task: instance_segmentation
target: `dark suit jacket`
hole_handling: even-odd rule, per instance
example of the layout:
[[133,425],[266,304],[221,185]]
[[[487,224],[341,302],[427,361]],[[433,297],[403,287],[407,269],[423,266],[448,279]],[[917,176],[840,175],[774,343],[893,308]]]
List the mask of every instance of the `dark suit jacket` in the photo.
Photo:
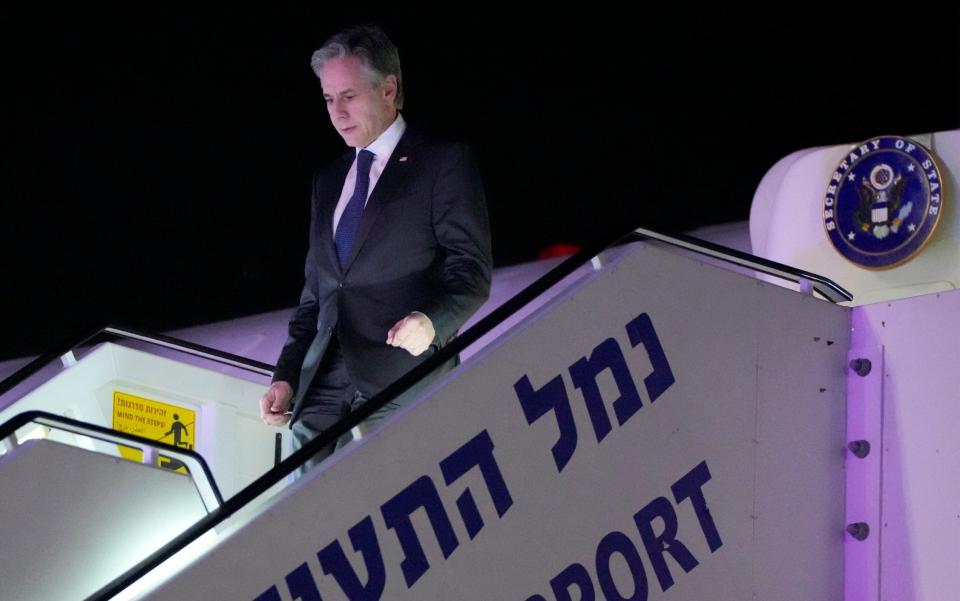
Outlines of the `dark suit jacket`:
[[[299,414],[303,397],[335,330],[352,383],[366,396],[374,395],[452,339],[458,329],[489,295],[492,264],[488,218],[481,179],[476,165],[465,145],[436,140],[408,126],[369,198],[345,268],[339,266],[332,233],[333,214],[355,154],[354,148],[314,176],[309,250],[305,261],[305,281],[300,303],[289,324],[289,336],[278,360],[273,381],[287,380],[295,391],[293,405],[294,421]],[[421,311],[431,319],[437,333],[432,348],[417,357],[385,343],[389,328],[412,311]]]

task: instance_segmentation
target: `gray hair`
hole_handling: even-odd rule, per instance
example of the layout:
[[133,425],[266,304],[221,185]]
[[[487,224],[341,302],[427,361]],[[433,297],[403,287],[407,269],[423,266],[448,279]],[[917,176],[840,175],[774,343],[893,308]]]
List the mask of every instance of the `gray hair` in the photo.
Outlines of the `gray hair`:
[[348,56],[355,56],[361,60],[370,82],[376,86],[382,85],[388,75],[395,75],[397,82],[397,91],[394,104],[398,110],[403,108],[403,92],[399,54],[397,48],[385,33],[378,27],[371,25],[365,25],[348,28],[330,37],[321,48],[314,52],[311,59],[311,66],[318,78],[325,63],[332,59],[342,59]]

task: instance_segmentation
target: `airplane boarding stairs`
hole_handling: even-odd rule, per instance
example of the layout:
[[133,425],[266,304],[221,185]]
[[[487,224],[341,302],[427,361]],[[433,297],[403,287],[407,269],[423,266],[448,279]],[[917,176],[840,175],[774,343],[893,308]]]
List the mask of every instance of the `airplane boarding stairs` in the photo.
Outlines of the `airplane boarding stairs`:
[[[276,462],[288,447],[285,433],[256,425],[255,402],[265,384],[267,369],[222,356],[204,369],[112,342],[95,346],[82,357],[64,353],[66,369],[4,408],[1,418],[44,407],[55,417],[67,414],[115,428],[149,415],[192,415],[192,443],[145,445],[131,458],[132,440],[85,442],[91,433],[71,433],[74,454],[106,453],[120,477],[101,464],[86,481],[101,497],[83,512],[85,522],[115,533],[115,541],[65,523],[59,542],[85,561],[68,565],[34,563],[37,577],[10,572],[1,561],[3,598],[328,600],[357,599],[584,601],[595,599],[847,599],[876,599],[888,564],[910,561],[912,581],[886,580],[889,590],[956,581],[956,571],[928,557],[931,520],[955,535],[960,526],[944,520],[960,496],[955,485],[939,486],[943,501],[932,510],[920,502],[943,467],[956,465],[958,445],[939,444],[937,466],[906,485],[908,461],[931,461],[933,456],[909,457],[911,440],[958,411],[932,392],[939,416],[901,416],[915,374],[942,361],[900,350],[921,339],[947,358],[960,347],[931,317],[917,331],[891,325],[960,309],[960,296],[948,293],[868,307],[846,308],[843,288],[817,276],[692,239],[639,230],[623,245],[585,250],[547,275],[305,449]],[[347,432],[377,407],[483,336],[487,342],[374,432],[350,443],[317,469],[298,479],[291,475],[312,451]],[[181,506],[156,475],[182,445],[193,444],[201,463],[177,475]],[[5,538],[42,557],[44,550],[31,544],[30,508],[3,513]],[[144,529],[179,519],[137,554],[116,555],[138,513]],[[3,468],[36,444],[8,431],[1,431],[11,450],[0,458],[0,491],[21,487],[23,468],[11,481]],[[187,500],[188,476],[197,492],[214,479],[224,501],[205,505]],[[82,461],[64,452],[28,465],[37,474],[50,462],[69,472]],[[941,370],[923,383],[939,391],[957,383],[950,370]],[[799,292],[750,277],[758,271],[795,282]],[[66,380],[74,395],[57,406],[57,382]],[[121,520],[114,517],[115,504],[142,510]],[[77,577],[88,568],[101,578],[97,588]],[[43,509],[55,516],[77,505],[66,501]],[[904,369],[890,379],[893,357]],[[880,477],[895,464],[899,479]],[[936,550],[956,550],[942,540]]]

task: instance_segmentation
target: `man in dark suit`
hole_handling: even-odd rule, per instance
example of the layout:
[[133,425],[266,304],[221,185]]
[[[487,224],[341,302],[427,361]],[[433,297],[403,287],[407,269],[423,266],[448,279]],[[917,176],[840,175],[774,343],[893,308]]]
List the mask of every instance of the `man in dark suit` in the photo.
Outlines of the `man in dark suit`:
[[[279,358],[272,384],[260,400],[263,421],[277,426],[290,422],[298,449],[451,340],[459,328],[488,296],[492,265],[488,219],[480,174],[465,145],[437,140],[407,125],[399,111],[403,102],[401,72],[397,49],[382,31],[373,27],[356,27],[333,36],[314,54],[311,65],[319,78],[331,122],[351,150],[318,173],[313,182],[310,243],[305,264],[305,282],[298,308],[290,321],[289,336]],[[378,419],[413,396],[407,393],[370,418]],[[331,454],[332,447],[314,457],[313,464]]]

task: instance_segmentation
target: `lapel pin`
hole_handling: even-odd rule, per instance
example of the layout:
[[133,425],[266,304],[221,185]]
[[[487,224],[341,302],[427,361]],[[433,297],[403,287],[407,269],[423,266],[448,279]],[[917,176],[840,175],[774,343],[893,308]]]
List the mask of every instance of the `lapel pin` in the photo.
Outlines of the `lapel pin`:
[[400,162],[406,162],[408,158],[407,156],[402,156],[397,160]]

